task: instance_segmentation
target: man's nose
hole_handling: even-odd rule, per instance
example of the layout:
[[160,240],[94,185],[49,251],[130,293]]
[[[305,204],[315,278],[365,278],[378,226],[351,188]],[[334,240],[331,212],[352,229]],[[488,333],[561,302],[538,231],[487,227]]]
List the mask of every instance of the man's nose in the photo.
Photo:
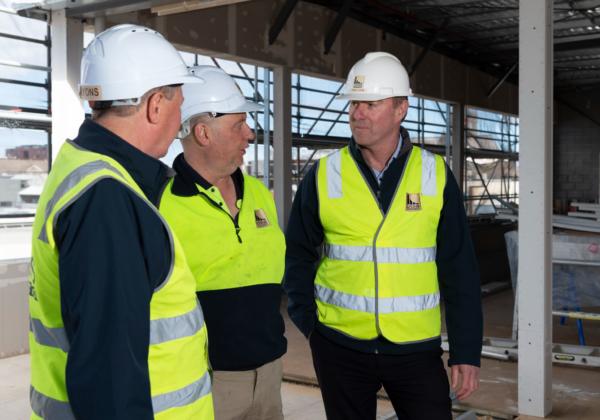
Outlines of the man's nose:
[[253,141],[255,139],[255,135],[254,131],[250,128],[248,124],[245,124],[246,135],[245,138],[247,142]]

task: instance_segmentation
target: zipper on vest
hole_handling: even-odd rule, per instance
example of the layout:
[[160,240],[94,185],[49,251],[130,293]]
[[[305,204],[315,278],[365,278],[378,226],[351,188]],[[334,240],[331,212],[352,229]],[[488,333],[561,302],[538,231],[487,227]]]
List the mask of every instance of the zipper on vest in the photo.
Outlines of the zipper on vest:
[[376,243],[379,234],[382,228],[386,218],[387,213],[378,227],[373,239],[373,247],[372,245],[373,254],[375,286],[375,318],[376,330],[379,336],[383,336],[380,326],[379,321],[379,304],[378,275],[377,247]]

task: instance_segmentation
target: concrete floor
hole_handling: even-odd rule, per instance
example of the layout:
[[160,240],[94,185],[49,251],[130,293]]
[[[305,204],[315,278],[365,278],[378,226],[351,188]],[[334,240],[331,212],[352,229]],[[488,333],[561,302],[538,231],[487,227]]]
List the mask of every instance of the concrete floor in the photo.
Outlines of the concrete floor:
[[[283,358],[285,380],[282,390],[285,420],[324,420],[325,416],[319,390],[314,385],[316,381],[309,350],[306,340],[286,317],[286,335],[288,339],[288,352]],[[555,365],[553,369],[553,411],[549,419],[572,420],[600,420],[600,369],[559,366]],[[464,402],[463,407],[489,410],[510,415],[517,415],[517,363],[483,359],[482,363],[480,391]],[[0,420],[16,420],[27,419],[29,415],[28,393],[29,385],[29,355],[22,355],[0,360]],[[485,328],[485,335],[509,338],[511,333],[512,305],[512,291],[506,291],[484,298]],[[577,332],[573,321],[561,327],[556,318],[554,329],[555,342],[577,344]],[[589,322],[584,325],[588,345],[600,347],[600,325]],[[393,410],[389,402],[383,399],[378,402],[378,419],[393,419]]]
[[[600,369],[553,365],[553,403],[554,409],[550,419],[573,420],[600,420]],[[482,358],[481,382],[479,391],[461,404],[462,407],[488,410],[509,415],[517,415],[517,363]],[[285,377],[297,381],[316,384],[316,379],[307,342],[286,316],[286,335],[288,339],[288,351],[283,360]],[[512,318],[513,298],[511,289],[484,298],[484,336],[510,338],[512,330]],[[577,332],[574,322],[570,320],[563,326],[559,325],[559,320],[554,318],[554,342],[565,344],[577,344]],[[584,322],[584,329],[588,346],[600,347],[600,323]]]
[[[0,359],[0,420],[24,420],[29,419],[30,412],[29,403],[29,354]],[[283,382],[282,390],[283,412],[286,420],[326,420],[325,413],[319,389],[316,387],[287,382]],[[390,419],[394,412],[388,400],[378,400],[378,420]]]

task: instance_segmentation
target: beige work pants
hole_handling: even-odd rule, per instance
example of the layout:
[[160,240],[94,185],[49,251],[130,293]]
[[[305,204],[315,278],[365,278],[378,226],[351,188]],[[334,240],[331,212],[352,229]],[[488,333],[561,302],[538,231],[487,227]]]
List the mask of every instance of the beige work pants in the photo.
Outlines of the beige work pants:
[[215,420],[283,420],[281,393],[282,369],[281,358],[272,361],[254,370],[244,371],[213,371],[213,378],[212,391],[215,413]]

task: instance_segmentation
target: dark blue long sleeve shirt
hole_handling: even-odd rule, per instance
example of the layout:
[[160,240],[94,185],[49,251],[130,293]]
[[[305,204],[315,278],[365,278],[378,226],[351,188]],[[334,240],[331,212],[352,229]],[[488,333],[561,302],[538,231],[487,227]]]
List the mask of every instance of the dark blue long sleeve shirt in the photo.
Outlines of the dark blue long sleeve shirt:
[[[126,419],[144,420],[153,418],[148,367],[150,304],[153,291],[167,275],[172,257],[167,233],[161,221],[143,200],[115,179],[105,179],[98,182],[61,213],[54,231],[59,253],[59,269],[62,317],[70,345],[66,369],[66,384],[70,403],[76,418],[85,420]],[[151,202],[156,203],[167,181],[168,167],[137,149],[91,120],[86,120],[81,126],[78,137],[74,141],[79,147],[111,157],[124,166]]]
[[[437,233],[437,249],[436,260],[441,294],[445,306],[446,322],[450,348],[449,364],[467,364],[479,366],[482,343],[482,316],[479,274],[461,194],[452,172],[447,168],[447,181],[444,190],[443,203]],[[438,349],[441,343],[439,338],[419,343],[398,345],[381,337],[371,340],[357,340],[327,327],[318,321],[314,296],[314,279],[321,256],[319,251],[324,239],[323,227],[319,218],[316,182],[317,165],[313,165],[300,184],[294,200],[286,233],[286,267],[284,288],[288,296],[288,311],[293,322],[307,337],[315,328],[327,338],[343,346],[367,353],[402,354]],[[403,144],[397,157],[392,160],[385,171],[379,184],[354,141],[349,142],[350,151],[384,212],[388,211],[404,168],[409,152],[412,147],[407,130],[401,128]]]
[[[284,336],[284,323],[280,311],[280,306],[282,291],[280,284],[270,283],[249,285],[244,287],[225,288],[197,292],[197,296],[201,304],[208,330],[208,347],[211,366],[215,371],[239,371],[255,369],[280,357],[286,352],[287,342]],[[189,206],[210,204],[217,213],[226,211],[210,198],[200,193],[197,184],[207,191],[212,185],[190,166],[186,161],[182,153],[173,161],[173,169],[177,172],[170,191],[176,196],[189,198]],[[242,171],[238,169],[231,175],[236,191],[236,201],[244,198],[244,181]],[[239,219],[239,212],[232,220],[230,235],[238,235],[238,240],[242,240],[246,228]],[[203,223],[198,220],[190,220],[190,223]],[[241,226],[241,233],[236,232]],[[261,272],[254,275],[260,276]]]

